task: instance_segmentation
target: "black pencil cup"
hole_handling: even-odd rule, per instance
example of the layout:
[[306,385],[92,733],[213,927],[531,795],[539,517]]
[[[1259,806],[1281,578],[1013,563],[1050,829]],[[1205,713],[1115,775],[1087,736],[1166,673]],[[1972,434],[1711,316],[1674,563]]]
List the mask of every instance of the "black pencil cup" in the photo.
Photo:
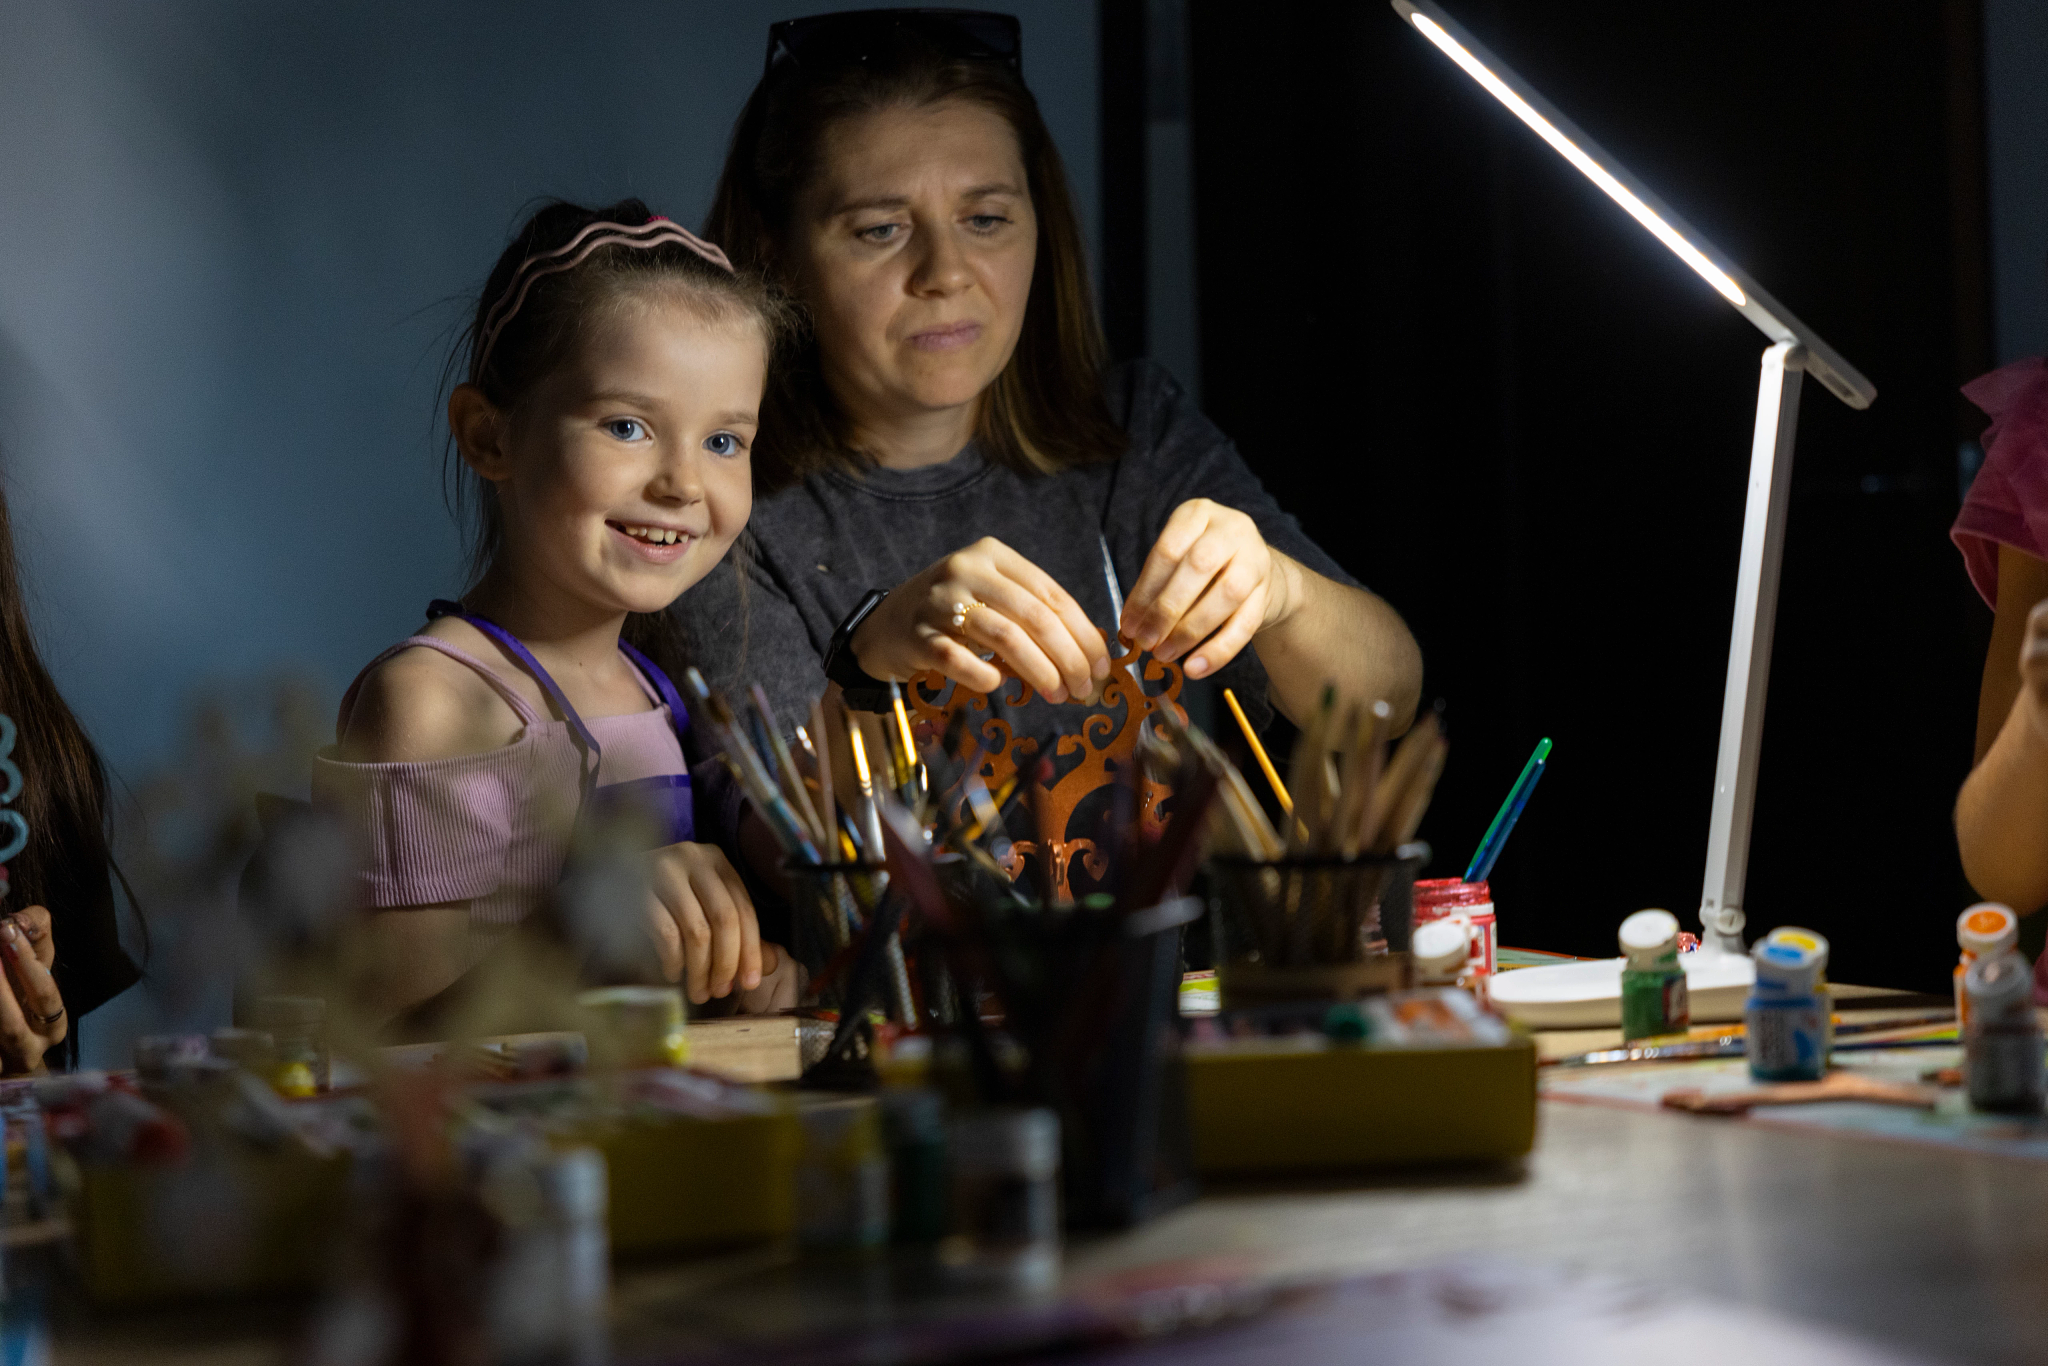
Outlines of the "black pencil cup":
[[835,1007],[841,1003],[846,963],[840,963],[841,971],[818,987],[826,969],[854,943],[865,913],[861,908],[878,904],[876,880],[886,875],[886,865],[879,862],[851,862],[812,864],[793,861],[783,864],[792,916],[792,943],[787,946],[809,974],[817,1004]]
[[1415,877],[1431,856],[1428,845],[1415,841],[1386,856],[1339,857],[1306,855],[1265,862],[1238,856],[1217,856],[1210,861],[1212,937],[1223,1004],[1231,1008],[1302,999],[1343,999],[1407,986]]
[[1069,1229],[1127,1228],[1183,1203],[1194,1193],[1178,1016],[1181,928],[1201,915],[1201,902],[1185,896],[1136,913],[1078,907],[1006,915],[990,925],[991,948],[1004,963],[1009,981],[1006,1027],[1027,1052],[1029,1100],[1055,1108],[1061,1120],[1064,1220]]

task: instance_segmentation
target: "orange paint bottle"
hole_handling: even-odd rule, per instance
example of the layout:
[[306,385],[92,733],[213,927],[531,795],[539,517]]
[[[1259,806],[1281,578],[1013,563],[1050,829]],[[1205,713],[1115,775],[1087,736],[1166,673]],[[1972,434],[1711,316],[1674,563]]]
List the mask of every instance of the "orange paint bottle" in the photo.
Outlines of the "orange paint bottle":
[[2019,926],[2017,914],[2009,907],[1996,902],[1982,902],[1968,908],[1958,916],[1957,934],[1961,955],[1953,977],[1959,1031],[1967,1026],[1969,1015],[1968,997],[1964,987],[1964,978],[1971,964],[1978,958],[2015,948]]

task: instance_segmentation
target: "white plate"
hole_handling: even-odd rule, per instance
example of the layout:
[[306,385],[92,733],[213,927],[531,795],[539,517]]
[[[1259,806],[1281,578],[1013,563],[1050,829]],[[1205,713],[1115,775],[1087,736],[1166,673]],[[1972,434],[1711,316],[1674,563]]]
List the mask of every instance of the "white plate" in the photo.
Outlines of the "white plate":
[[[1496,975],[1489,984],[1492,1003],[1512,1019],[1531,1028],[1572,1028],[1619,1027],[1620,974],[1624,960],[1618,957],[1512,970]],[[1680,956],[1686,973],[1691,1015],[1695,1022],[1740,1020],[1753,978],[1753,962],[1747,955],[1704,950]]]

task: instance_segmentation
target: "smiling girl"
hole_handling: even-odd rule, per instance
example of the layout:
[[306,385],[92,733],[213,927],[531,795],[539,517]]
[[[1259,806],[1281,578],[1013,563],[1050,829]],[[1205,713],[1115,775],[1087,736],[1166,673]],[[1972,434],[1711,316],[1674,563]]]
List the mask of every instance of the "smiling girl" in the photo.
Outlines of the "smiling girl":
[[659,614],[716,566],[747,523],[752,500],[750,453],[782,311],[756,278],[735,273],[723,253],[631,200],[597,211],[557,202],[534,214],[496,264],[461,345],[467,379],[453,390],[446,414],[476,512],[472,586],[459,602],[435,602],[421,631],[376,656],[342,700],[338,747],[315,762],[314,802],[339,816],[366,854],[358,888],[370,914],[375,1010],[387,1017],[437,995],[540,904],[560,877],[578,814],[630,803],[660,831],[650,858],[650,920],[669,980],[684,980],[695,1003],[740,991],[749,1006],[793,1003],[794,966],[772,945],[762,945],[749,895],[723,851],[698,838],[703,827],[688,765],[689,717],[668,675],[629,640],[674,660]]

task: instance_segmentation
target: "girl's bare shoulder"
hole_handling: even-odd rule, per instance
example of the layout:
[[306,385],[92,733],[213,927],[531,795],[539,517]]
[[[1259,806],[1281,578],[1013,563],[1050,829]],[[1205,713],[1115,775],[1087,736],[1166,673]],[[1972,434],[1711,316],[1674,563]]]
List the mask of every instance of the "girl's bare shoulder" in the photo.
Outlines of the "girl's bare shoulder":
[[[414,762],[461,757],[501,748],[520,739],[525,724],[504,697],[474,667],[428,646],[413,646],[381,662],[363,676],[339,746],[341,759],[352,762]],[[527,679],[498,665],[497,651],[483,635],[465,623],[442,618],[419,632],[442,639],[488,666],[523,696]]]

